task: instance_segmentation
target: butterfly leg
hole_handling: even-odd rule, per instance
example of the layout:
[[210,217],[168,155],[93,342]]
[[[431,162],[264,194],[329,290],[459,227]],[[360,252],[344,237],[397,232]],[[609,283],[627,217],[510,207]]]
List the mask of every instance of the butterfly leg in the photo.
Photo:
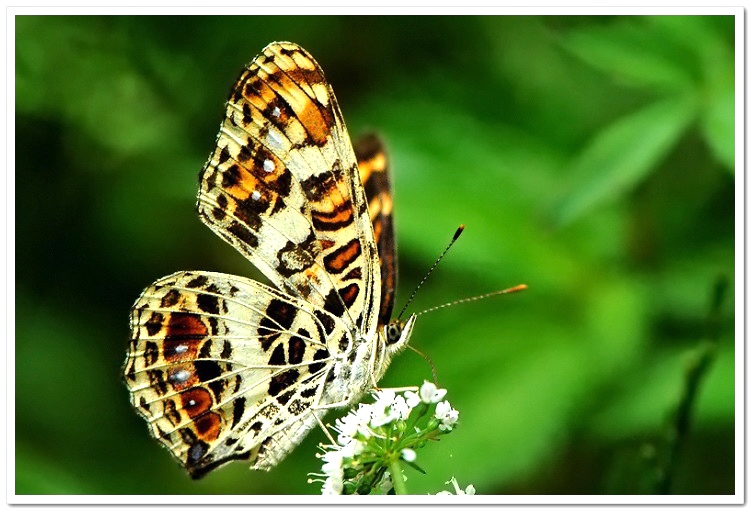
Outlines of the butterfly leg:
[[411,391],[415,392],[419,390],[419,386],[403,386],[401,387],[394,387],[384,388],[376,387],[372,389],[375,391],[392,391],[398,393],[398,392]]
[[313,415],[318,424],[325,434],[330,442],[331,445],[336,445],[337,443],[328,430],[327,426],[325,425],[315,411],[315,410],[310,411]]

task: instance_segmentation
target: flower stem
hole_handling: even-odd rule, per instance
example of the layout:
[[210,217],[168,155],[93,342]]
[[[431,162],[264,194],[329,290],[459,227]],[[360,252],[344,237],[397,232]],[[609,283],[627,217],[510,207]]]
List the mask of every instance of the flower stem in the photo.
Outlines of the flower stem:
[[389,470],[392,483],[395,493],[400,495],[404,494],[408,494],[406,487],[404,478],[400,463],[397,457],[389,462]]

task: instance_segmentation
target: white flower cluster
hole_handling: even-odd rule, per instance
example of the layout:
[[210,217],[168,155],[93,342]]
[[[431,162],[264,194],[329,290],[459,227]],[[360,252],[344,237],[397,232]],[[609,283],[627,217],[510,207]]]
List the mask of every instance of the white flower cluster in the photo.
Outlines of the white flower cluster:
[[[453,477],[449,481],[445,483],[447,485],[452,483],[455,491],[455,495],[476,495],[476,491],[473,485],[468,485],[465,491],[460,488],[456,479]],[[436,493],[436,495],[454,495],[451,491],[446,490]]]
[[[361,404],[346,415],[336,421],[333,428],[338,434],[336,445],[331,445],[321,457],[324,462],[322,469],[325,478],[322,489],[323,495],[341,494],[343,489],[345,460],[354,458],[366,448],[366,441],[374,436],[381,437],[376,430],[396,420],[404,421],[408,419],[412,410],[420,404],[436,404],[434,417],[438,422],[438,429],[443,432],[451,431],[458,418],[458,411],[452,408],[449,402],[443,400],[448,390],[438,388],[432,383],[425,381],[417,392],[407,391],[402,395],[393,390],[380,390],[374,393],[375,402],[371,404]],[[407,462],[415,462],[417,453],[410,448],[402,448],[400,457]]]
[[458,421],[458,411],[452,408],[449,402],[445,401],[437,402],[435,413],[435,417],[440,421],[439,429],[443,431],[451,431],[453,426]]

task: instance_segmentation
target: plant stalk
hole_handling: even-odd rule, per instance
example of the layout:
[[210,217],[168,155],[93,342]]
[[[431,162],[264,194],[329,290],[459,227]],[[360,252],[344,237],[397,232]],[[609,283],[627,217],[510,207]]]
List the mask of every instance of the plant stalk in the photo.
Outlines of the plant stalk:
[[400,462],[396,457],[390,462],[388,467],[393,487],[396,494],[399,495],[408,494],[406,487]]

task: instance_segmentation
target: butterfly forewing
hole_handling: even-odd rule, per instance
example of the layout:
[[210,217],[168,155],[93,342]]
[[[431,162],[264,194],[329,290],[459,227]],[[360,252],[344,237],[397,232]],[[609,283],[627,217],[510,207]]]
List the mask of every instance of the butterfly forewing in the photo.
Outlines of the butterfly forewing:
[[245,69],[232,90],[213,153],[201,173],[198,207],[200,218],[262,271],[276,288],[236,276],[204,272],[181,272],[161,279],[143,292],[131,311],[131,340],[124,373],[132,403],[149,424],[152,433],[196,478],[229,460],[246,459],[257,469],[270,469],[300,442],[327,407],[349,404],[374,383],[372,369],[381,319],[390,315],[396,273],[389,183],[382,144],[373,138],[356,150],[364,172],[360,178],[353,150],[335,98],[317,63],[306,51],[291,43],[272,43]]
[[372,271],[367,262],[374,258],[376,250],[363,191],[359,183],[354,155],[335,97],[320,68],[308,53],[292,43],[275,43],[266,48],[239,78],[230,97],[214,153],[203,171],[198,205],[200,217],[223,238],[232,244],[262,271],[276,286],[338,315],[343,315],[355,325],[372,324],[370,304],[379,300],[380,286],[377,271]]

